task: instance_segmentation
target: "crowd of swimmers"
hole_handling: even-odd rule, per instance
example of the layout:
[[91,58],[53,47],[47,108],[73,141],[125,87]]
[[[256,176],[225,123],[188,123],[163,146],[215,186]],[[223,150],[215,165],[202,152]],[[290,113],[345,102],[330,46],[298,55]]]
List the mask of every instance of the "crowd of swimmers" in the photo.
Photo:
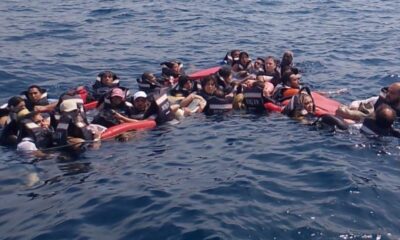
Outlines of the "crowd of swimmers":
[[[233,49],[226,54],[223,66],[215,73],[199,79],[194,79],[185,74],[182,63],[176,60],[163,62],[160,76],[150,72],[145,72],[137,79],[138,91],[134,93],[120,83],[119,77],[112,71],[101,72],[92,86],[79,86],[62,94],[57,101],[49,102],[47,98],[47,90],[37,85],[32,85],[19,96],[12,96],[0,110],[0,125],[2,129],[0,141],[1,145],[16,146],[18,150],[39,153],[43,150],[60,147],[79,152],[86,143],[97,143],[102,133],[108,128],[123,123],[127,123],[150,119],[154,120],[159,124],[188,116],[194,113],[203,112],[208,115],[225,113],[234,109],[250,111],[255,113],[266,112],[264,104],[270,102],[278,106],[284,101],[288,102],[281,113],[308,123],[322,122],[345,130],[350,122],[362,123],[361,131],[370,134],[400,137],[400,133],[392,126],[400,111],[400,83],[394,83],[383,89],[379,95],[365,100],[355,101],[348,106],[341,105],[334,115],[315,116],[316,107],[309,89],[301,87],[301,72],[294,64],[292,51],[286,51],[280,61],[271,56],[252,60],[247,52]],[[95,101],[97,113],[89,123],[84,105]],[[125,134],[119,138],[123,140],[129,139]]]

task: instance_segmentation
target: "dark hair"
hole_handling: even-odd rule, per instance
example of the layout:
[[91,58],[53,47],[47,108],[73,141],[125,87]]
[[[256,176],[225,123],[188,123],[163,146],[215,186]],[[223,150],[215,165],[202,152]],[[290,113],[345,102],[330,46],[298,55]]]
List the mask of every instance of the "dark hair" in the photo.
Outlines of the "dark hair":
[[14,107],[18,105],[20,103],[24,101],[24,99],[23,98],[18,96],[13,96],[15,97],[11,97],[8,101],[8,107]]
[[231,75],[232,74],[232,70],[230,66],[223,66],[225,67],[221,67],[218,72],[218,73],[221,77],[225,78]]
[[141,77],[142,80],[150,80],[151,76],[154,75],[152,72],[147,71],[143,73]]
[[204,89],[207,83],[212,81],[212,83],[213,81],[215,85],[217,81],[216,80],[213,76],[208,76],[204,78],[201,80],[201,85],[203,89]]
[[377,125],[383,128],[387,128],[391,127],[395,120],[397,116],[395,110],[393,110],[390,106],[386,104],[382,104],[376,109],[375,113],[375,117]]
[[33,85],[29,86],[27,91],[30,92],[28,91],[34,88],[38,89],[40,93],[43,93],[44,92],[44,88],[43,90],[40,86],[36,85]]
[[239,56],[239,60],[240,59],[244,56],[250,57],[249,56],[249,54],[247,52],[243,51],[242,51]]
[[297,75],[295,74],[299,74],[299,70],[297,68],[293,67],[293,68],[288,69],[282,73],[282,75],[281,80],[284,85],[288,85],[290,82],[290,77],[292,74]]
[[180,88],[183,88],[186,83],[189,82],[190,82],[190,78],[186,75],[182,75],[180,76],[179,76],[178,80],[178,84]]

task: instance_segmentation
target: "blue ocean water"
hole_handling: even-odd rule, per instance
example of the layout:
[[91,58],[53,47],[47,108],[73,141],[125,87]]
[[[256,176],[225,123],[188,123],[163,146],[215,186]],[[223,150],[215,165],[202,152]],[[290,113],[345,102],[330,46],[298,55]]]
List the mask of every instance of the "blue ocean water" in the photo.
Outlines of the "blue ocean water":
[[[105,142],[99,150],[90,150],[75,160],[54,157],[36,162],[7,148],[0,148],[0,232],[3,239],[400,239],[400,186],[399,143],[396,138],[370,139],[353,130],[349,132],[333,132],[302,125],[279,114],[254,115],[237,112],[223,117],[193,116],[174,126],[162,126],[150,131],[140,132],[129,143]],[[82,84],[91,84],[100,71],[111,69],[119,75],[124,85],[136,90],[136,78],[145,71],[160,72],[159,62],[176,58],[182,60],[187,73],[215,66],[229,50],[237,48],[248,51],[253,58],[271,55],[280,58],[284,50],[293,50],[296,64],[304,71],[302,80],[317,90],[328,91],[347,88],[348,93],[331,96],[344,103],[376,95],[381,87],[399,80],[400,46],[398,3],[394,1],[329,0],[323,1],[264,0],[260,1],[133,1],[123,0],[51,1],[47,0],[29,1],[3,0],[0,4],[0,99],[3,103],[12,95],[18,94],[31,84],[40,84],[49,90],[51,97],[55,98],[66,89]]]

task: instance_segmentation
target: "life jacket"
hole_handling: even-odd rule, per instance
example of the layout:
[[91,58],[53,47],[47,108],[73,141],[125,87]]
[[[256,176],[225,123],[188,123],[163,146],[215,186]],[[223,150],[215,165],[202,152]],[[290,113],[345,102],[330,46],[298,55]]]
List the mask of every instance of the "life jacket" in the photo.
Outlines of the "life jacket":
[[102,77],[105,73],[104,71],[97,76],[95,83],[92,86],[92,96],[97,100],[98,100],[105,95],[110,92],[113,88],[118,87],[120,87],[120,80],[116,74],[115,73],[111,73],[113,74],[113,81],[111,86],[107,86],[102,83],[101,81]]
[[101,125],[108,128],[117,125],[121,123],[113,116],[116,112],[120,114],[128,117],[131,113],[131,110],[133,107],[132,103],[127,100],[123,101],[120,105],[116,106],[112,106],[110,96],[106,96],[100,104],[100,105],[103,104],[103,107],[99,112],[94,118],[92,122],[92,123]]
[[54,138],[55,143],[59,145],[63,145],[67,144],[67,138],[72,137],[81,138],[87,140],[93,140],[93,136],[91,132],[87,128],[88,123],[86,119],[82,115],[78,110],[73,112],[66,112],[62,114],[55,131]]
[[[232,51],[228,51],[225,56],[222,62],[222,64],[226,64],[232,66],[239,62],[239,57],[234,58],[232,57],[232,53],[237,50],[231,50]],[[238,50],[237,51],[239,51],[239,53],[242,51]]]
[[[170,85],[173,86],[177,83],[178,79],[178,77],[185,74],[185,73],[182,67],[183,67],[183,64],[181,62],[177,61],[166,61],[168,62],[163,62],[160,64],[162,67],[162,75],[164,78],[164,84]],[[176,63],[179,65],[180,69],[179,73],[177,73],[174,71],[172,69],[174,63]]]
[[298,94],[300,89],[291,88],[291,87],[284,85],[280,85],[276,86],[275,90],[274,90],[272,98],[276,100],[278,102],[282,102],[288,99],[292,99],[290,98],[297,94]]
[[282,112],[284,114],[289,116],[290,117],[298,117],[295,115],[299,114],[303,116],[307,115],[308,113],[304,108],[302,100],[304,97],[304,95],[309,95],[311,98],[313,102],[313,112],[315,112],[315,103],[313,97],[312,97],[310,89],[306,87],[302,87],[296,95],[292,96],[289,102],[285,107]]
[[26,107],[29,111],[33,111],[35,106],[45,106],[49,104],[47,97],[48,95],[46,90],[45,89],[41,89],[44,91],[40,93],[42,94],[41,99],[38,100],[40,101],[35,102],[35,103],[30,100],[28,96],[28,91],[24,91],[20,94],[23,94],[25,97],[25,101]]
[[155,95],[153,95],[150,107],[149,108],[144,115],[144,119],[146,119],[151,116],[155,114],[155,121],[159,124],[169,121],[173,120],[174,118],[174,114],[171,109],[171,105],[168,99],[166,92]]
[[244,103],[247,109],[251,111],[265,111],[263,93],[263,89],[257,86],[254,86],[250,88],[244,88],[243,91],[244,99]]
[[220,114],[231,111],[233,108],[232,102],[234,100],[230,98],[227,99],[215,96],[209,95],[203,92],[202,91],[199,95],[203,97],[207,102],[207,103],[203,111],[206,115]]
[[146,111],[138,111],[137,109],[133,108],[132,107],[129,117],[137,120],[143,120],[146,118],[144,118]]
[[156,82],[155,83],[153,82],[148,81],[147,79],[137,78],[138,88],[139,86],[139,91],[143,91],[147,93],[147,94],[152,92],[156,90],[157,89],[161,88],[163,86],[160,83]]
[[[21,139],[25,137],[28,137],[32,139],[35,144],[37,148],[41,149],[50,147],[53,143],[52,138],[53,131],[49,128],[50,129],[45,129],[41,127],[37,124],[32,121],[31,119],[27,118],[28,119],[23,119],[21,122],[21,128],[20,136],[17,138]],[[47,117],[50,118],[50,116]]]
[[253,68],[253,64],[251,60],[249,60],[249,61],[246,65],[242,65],[239,61],[237,64],[238,64],[239,71],[249,71]]

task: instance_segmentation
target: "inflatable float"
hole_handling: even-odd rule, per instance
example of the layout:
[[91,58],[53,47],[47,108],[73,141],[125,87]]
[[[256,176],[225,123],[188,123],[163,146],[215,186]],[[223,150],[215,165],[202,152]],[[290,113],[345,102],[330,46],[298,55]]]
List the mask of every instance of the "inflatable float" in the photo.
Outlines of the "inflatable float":
[[219,66],[215,66],[217,67],[214,67],[198,71],[191,74],[189,76],[190,79],[195,80],[200,79],[213,74],[217,72],[221,67]]
[[[314,103],[316,108],[315,115],[317,116],[321,116],[327,114],[335,115],[336,111],[341,104],[341,103],[337,101],[324,96],[318,93],[314,92],[311,93],[311,94],[314,100]],[[269,102],[265,103],[264,106],[268,111],[277,112],[282,112],[283,108],[288,104],[289,100],[286,100],[282,102],[282,106],[274,104],[275,103]]]
[[139,130],[151,129],[155,127],[156,127],[156,122],[153,120],[143,120],[138,122],[130,123],[124,123],[111,127],[104,131],[101,135],[101,139],[104,140],[113,138],[123,133],[130,131]]

